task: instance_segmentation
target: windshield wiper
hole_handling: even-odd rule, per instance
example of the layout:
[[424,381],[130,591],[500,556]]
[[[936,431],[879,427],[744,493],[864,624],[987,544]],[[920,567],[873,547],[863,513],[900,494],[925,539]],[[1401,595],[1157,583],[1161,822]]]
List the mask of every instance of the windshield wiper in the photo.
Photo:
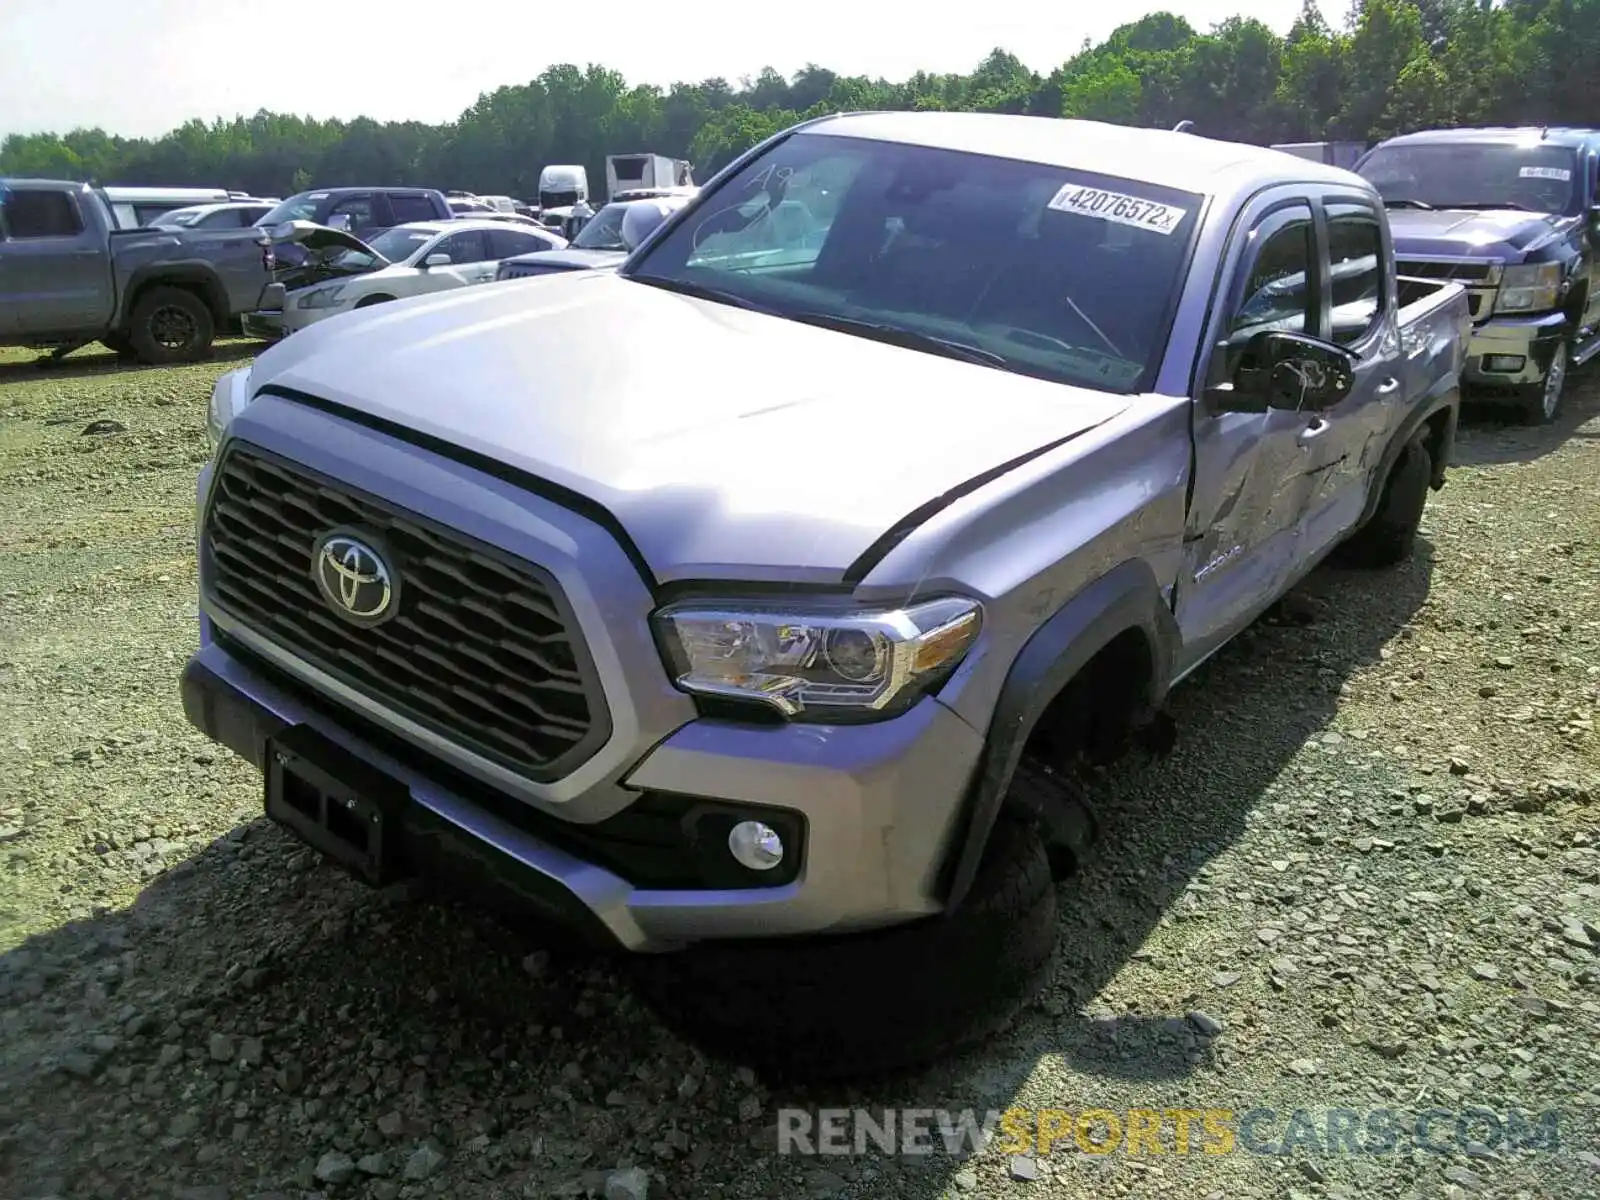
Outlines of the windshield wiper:
[[894,325],[826,313],[802,312],[783,314],[796,321],[842,332],[855,334],[900,347],[925,351],[968,362],[1010,370],[1014,369],[1009,359],[995,352],[963,342]]
[[1434,211],[1434,206],[1422,200],[1407,198],[1403,199],[1387,199],[1383,202],[1386,208],[1403,208],[1408,207],[1428,211]]
[[636,282],[697,298],[709,300],[752,311],[771,313],[771,309],[735,293],[695,282],[653,276],[634,275],[626,277]]

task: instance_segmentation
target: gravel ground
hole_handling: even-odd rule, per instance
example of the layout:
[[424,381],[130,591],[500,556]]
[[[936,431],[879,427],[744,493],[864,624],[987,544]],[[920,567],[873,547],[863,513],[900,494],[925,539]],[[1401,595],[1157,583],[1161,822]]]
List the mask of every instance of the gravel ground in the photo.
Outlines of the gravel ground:
[[[1102,859],[1062,887],[1061,958],[1054,982],[1011,1035],[982,1054],[870,1092],[774,1095],[738,1064],[714,1063],[653,1020],[628,990],[625,965],[553,951],[487,915],[403,888],[374,894],[319,863],[258,817],[259,779],[188,729],[176,696],[176,673],[195,640],[192,494],[210,382],[228,362],[173,369],[120,369],[108,356],[45,374],[0,351],[0,940],[0,1194],[22,1198],[431,1197],[1081,1197],[1594,1196],[1600,1188],[1600,758],[1592,728],[1600,682],[1600,381],[1584,382],[1557,428],[1526,431],[1473,415],[1414,563],[1382,577],[1324,572],[1178,691],[1179,748],[1164,762],[1126,766],[1101,787],[1111,825]],[[1050,1154],[1015,1155],[997,1141],[973,1156],[779,1156],[774,1122],[781,1107],[1274,1109],[1261,1139],[1281,1138],[1290,1110],[1384,1109],[1402,1114],[1465,1108],[1559,1114],[1559,1149],[1507,1151],[1479,1119],[1459,1145],[1446,1119],[1439,1154],[1402,1141],[1389,1154],[1340,1154],[1302,1139],[1287,1154],[1172,1152],[1161,1154],[1087,1153],[1069,1137]]]

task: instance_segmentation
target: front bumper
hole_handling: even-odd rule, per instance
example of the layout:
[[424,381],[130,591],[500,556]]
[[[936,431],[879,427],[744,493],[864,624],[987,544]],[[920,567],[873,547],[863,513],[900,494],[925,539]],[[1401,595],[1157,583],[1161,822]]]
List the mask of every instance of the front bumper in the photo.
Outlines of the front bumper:
[[260,310],[244,314],[241,318],[242,331],[246,336],[265,341],[275,341],[283,337],[283,311],[275,310]]
[[458,777],[416,748],[353,731],[335,707],[220,642],[210,621],[202,617],[202,645],[182,673],[185,714],[206,735],[263,769],[268,739],[295,725],[307,727],[392,778],[410,792],[400,835],[410,871],[480,888],[595,942],[635,951],[669,950],[693,941],[858,929],[937,913],[935,882],[982,741],[972,728],[932,698],[891,722],[823,730],[798,726],[765,727],[705,719],[691,720],[652,750],[625,777],[624,786],[639,793],[702,797],[799,813],[804,817],[803,868],[795,881],[772,888],[646,888],[555,842],[567,840],[558,822]]
[[1565,314],[1558,312],[1526,317],[1496,316],[1474,328],[1463,373],[1463,382],[1477,389],[1503,391],[1541,385],[1556,349],[1566,335],[1569,323]]

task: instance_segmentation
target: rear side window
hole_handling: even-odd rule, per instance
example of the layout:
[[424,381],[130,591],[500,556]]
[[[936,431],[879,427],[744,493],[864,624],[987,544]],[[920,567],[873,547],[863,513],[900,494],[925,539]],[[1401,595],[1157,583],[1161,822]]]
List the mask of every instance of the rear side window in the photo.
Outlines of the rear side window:
[[389,199],[396,225],[436,219],[441,215],[427,196],[414,194],[389,194]]
[[76,207],[67,193],[40,191],[13,191],[6,196],[4,204],[6,226],[10,239],[24,239],[75,236],[83,231],[83,225]]
[[489,257],[493,259],[501,259],[549,249],[552,243],[534,234],[509,229],[488,231]]
[[242,214],[240,210],[234,209],[222,209],[209,214],[196,223],[201,227],[210,229],[215,228],[236,228],[240,226]]
[[1351,215],[1334,217],[1329,223],[1329,255],[1332,292],[1332,339],[1345,346],[1362,340],[1376,324],[1382,308],[1384,284],[1381,233],[1375,218]]

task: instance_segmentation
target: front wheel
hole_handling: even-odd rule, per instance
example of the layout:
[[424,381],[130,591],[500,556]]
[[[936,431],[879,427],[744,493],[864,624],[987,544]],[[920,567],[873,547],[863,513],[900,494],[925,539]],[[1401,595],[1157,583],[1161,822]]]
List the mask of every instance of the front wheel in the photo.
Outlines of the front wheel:
[[1525,424],[1544,425],[1552,423],[1559,413],[1564,399],[1565,389],[1570,368],[1570,346],[1564,341],[1557,345],[1542,382],[1521,389],[1519,408]]
[[1045,844],[1035,825],[1005,816],[995,825],[970,893],[955,912],[864,933],[770,939],[757,942],[706,942],[680,952],[643,957],[637,963],[640,992],[658,1015],[713,1053],[777,1079],[842,1082],[914,1071],[981,1042],[1005,1029],[1045,983],[1053,966],[1057,935],[1056,896]]
[[213,316],[204,301],[194,293],[178,287],[157,286],[144,293],[134,305],[128,339],[140,361],[152,365],[164,365],[201,360],[210,351],[215,331]]

